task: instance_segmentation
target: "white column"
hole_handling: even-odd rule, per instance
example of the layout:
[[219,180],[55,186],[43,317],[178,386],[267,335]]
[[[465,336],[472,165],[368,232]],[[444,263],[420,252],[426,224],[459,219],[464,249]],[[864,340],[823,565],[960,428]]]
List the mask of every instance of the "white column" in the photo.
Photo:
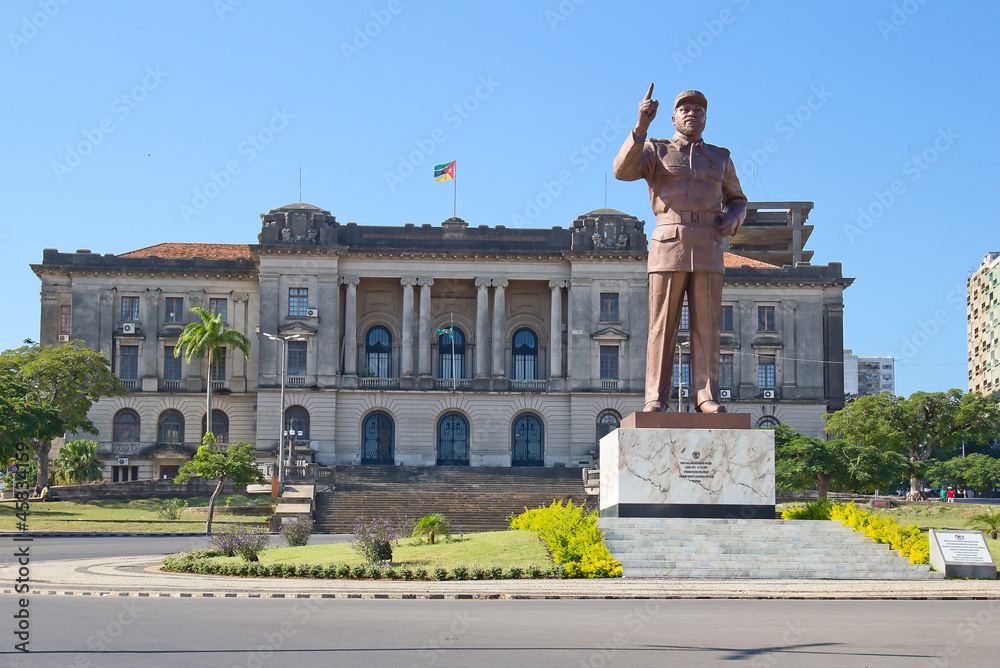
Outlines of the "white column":
[[493,279],[491,284],[495,287],[494,298],[493,329],[492,363],[493,376],[500,378],[505,377],[505,357],[504,353],[505,345],[505,288],[508,284],[507,279]]
[[344,352],[344,375],[357,375],[357,287],[360,278],[354,277],[341,277],[341,283],[346,284]]
[[476,346],[475,351],[476,378],[484,378],[489,376],[487,347],[488,343],[488,293],[489,279],[481,278],[476,278],[475,283],[477,290]]
[[420,295],[420,307],[418,325],[419,329],[418,334],[418,374],[425,377],[431,375],[431,361],[430,339],[431,315],[430,311],[431,303],[431,287],[434,282],[434,278],[424,278],[417,281],[421,288]]
[[416,278],[403,277],[401,281],[403,288],[403,304],[400,376],[412,376],[414,371],[413,362],[413,328],[414,306],[414,292],[413,287],[417,282]]
[[562,288],[566,285],[566,281],[558,280],[550,280],[549,285],[551,292],[550,325],[550,343],[549,347],[550,365],[550,378],[562,378]]

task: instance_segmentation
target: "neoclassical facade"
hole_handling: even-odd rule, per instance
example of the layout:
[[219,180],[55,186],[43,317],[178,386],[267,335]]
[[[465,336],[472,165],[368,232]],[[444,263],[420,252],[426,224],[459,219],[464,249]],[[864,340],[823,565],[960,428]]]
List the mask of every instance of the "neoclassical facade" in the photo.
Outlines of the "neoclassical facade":
[[[647,319],[646,239],[642,221],[620,211],[602,209],[580,216],[566,228],[471,227],[456,217],[438,225],[373,226],[339,223],[329,211],[298,202],[264,213],[257,244],[162,244],[118,255],[44,250],[42,263],[31,266],[42,282],[41,343],[54,346],[75,339],[108,355],[130,393],[97,403],[92,412],[108,480],[171,478],[198,445],[207,425],[204,403],[205,383],[214,384],[212,428],[220,440],[254,442],[261,460],[273,459],[281,432],[287,430],[313,461],[327,465],[579,466],[589,464],[600,436],[615,428],[622,417],[642,407]],[[750,413],[761,426],[785,421],[806,434],[821,435],[823,413],[839,408],[843,399],[842,291],[854,280],[843,277],[838,262],[823,266],[800,262],[804,203],[781,204],[800,244],[796,263],[779,267],[746,254],[728,254],[722,318],[721,386],[730,410]],[[195,305],[219,314],[254,343],[248,360],[229,350],[212,368],[174,358],[174,346]],[[793,238],[760,203],[752,204],[747,237],[758,246],[771,228],[775,239]],[[684,411],[688,370],[681,331],[680,403]],[[285,377],[284,428],[280,416],[281,376]]]

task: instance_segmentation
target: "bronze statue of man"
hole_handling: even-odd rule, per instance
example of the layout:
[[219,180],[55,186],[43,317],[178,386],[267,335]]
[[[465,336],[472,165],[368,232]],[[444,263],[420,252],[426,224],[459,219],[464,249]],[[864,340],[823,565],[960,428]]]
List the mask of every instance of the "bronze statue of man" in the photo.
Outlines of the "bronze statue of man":
[[699,90],[685,90],[675,98],[672,120],[677,132],[669,139],[646,139],[647,128],[655,117],[659,101],[652,99],[653,84],[639,106],[638,121],[614,160],[613,170],[617,180],[632,181],[642,178],[647,181],[656,224],[651,238],[647,269],[649,280],[649,318],[644,411],[664,411],[670,402],[677,331],[685,296],[689,307],[692,386],[697,411],[708,413],[726,412],[719,400],[719,321],[724,268],[721,238],[736,233],[745,218],[747,203],[728,150],[705,143],[701,138],[706,123],[707,99]]

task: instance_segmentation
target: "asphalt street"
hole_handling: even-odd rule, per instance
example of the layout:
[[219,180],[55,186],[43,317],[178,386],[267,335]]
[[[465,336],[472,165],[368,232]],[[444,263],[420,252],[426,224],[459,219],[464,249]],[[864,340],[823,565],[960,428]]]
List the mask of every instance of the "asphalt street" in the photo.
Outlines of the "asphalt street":
[[[11,639],[0,650],[0,664],[7,666],[437,666],[697,666],[736,661],[752,666],[876,666],[883,668],[922,666],[995,666],[995,636],[1000,627],[1000,601],[736,601],[728,600],[425,601],[105,598],[37,597],[31,599],[30,655],[14,652]],[[0,606],[10,609],[12,597],[1,597]]]

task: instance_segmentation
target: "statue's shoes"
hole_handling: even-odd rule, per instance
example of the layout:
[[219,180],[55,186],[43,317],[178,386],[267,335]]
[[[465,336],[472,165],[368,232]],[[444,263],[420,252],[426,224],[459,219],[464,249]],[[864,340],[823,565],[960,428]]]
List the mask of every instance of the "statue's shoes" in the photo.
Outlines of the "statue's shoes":
[[665,405],[661,402],[657,401],[646,402],[642,412],[664,412],[666,409]]
[[724,406],[713,400],[709,400],[701,403],[697,408],[698,411],[702,413],[725,413],[727,412]]

